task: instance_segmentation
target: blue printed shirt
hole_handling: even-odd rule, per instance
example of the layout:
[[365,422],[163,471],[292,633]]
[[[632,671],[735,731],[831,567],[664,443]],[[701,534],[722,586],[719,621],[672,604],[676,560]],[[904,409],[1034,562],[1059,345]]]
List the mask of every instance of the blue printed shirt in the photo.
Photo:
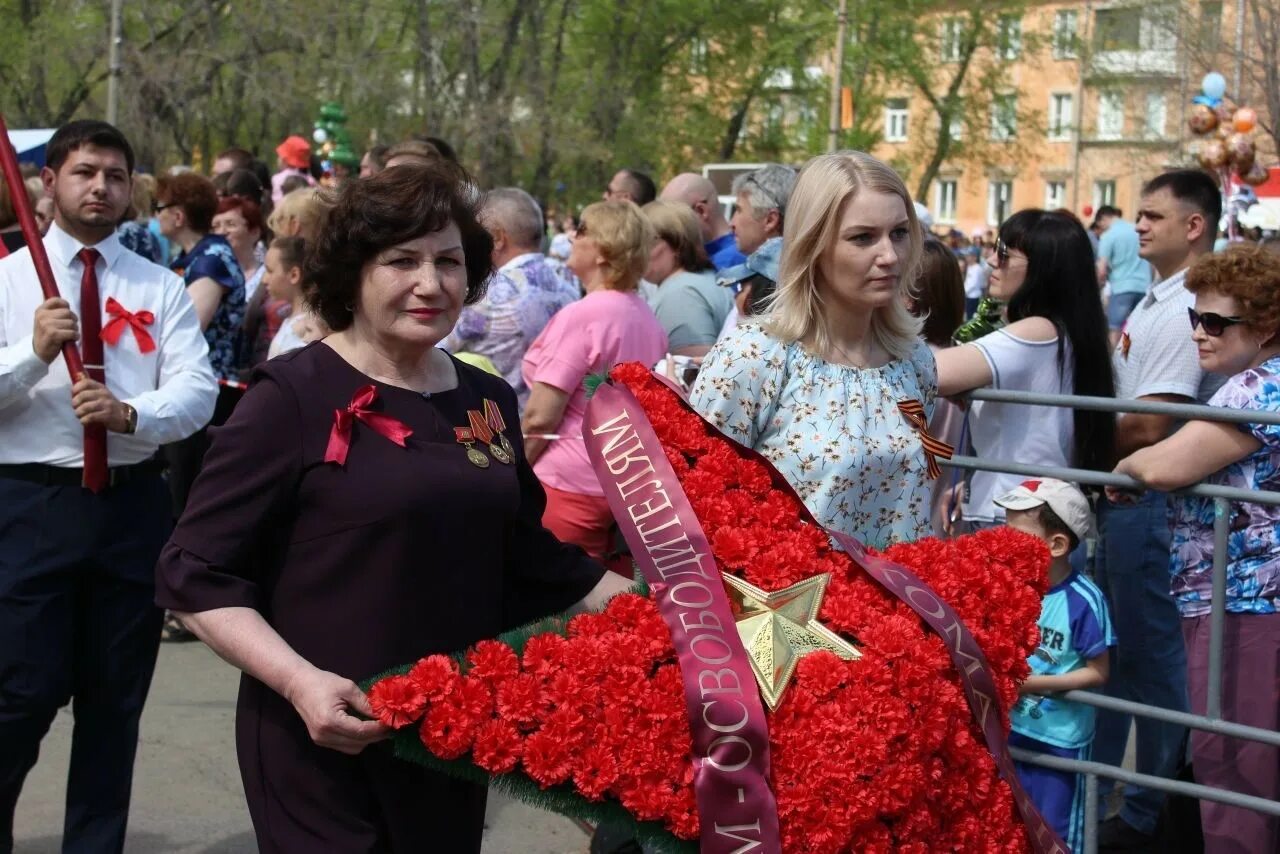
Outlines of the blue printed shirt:
[[[1100,655],[1116,643],[1105,598],[1093,581],[1078,572],[1074,573],[1050,589],[1044,599],[1038,624],[1041,636],[1039,647],[1028,660],[1033,675],[1061,675],[1080,669],[1087,661]],[[1059,696],[1023,694],[1011,712],[1011,728],[1019,734],[1060,748],[1080,748],[1091,744],[1094,735],[1095,711],[1091,706],[1063,699]]]
[[[1274,614],[1280,611],[1280,507],[1232,502],[1228,524],[1226,596],[1225,611],[1232,613]],[[1215,504],[1211,498],[1187,497],[1174,505],[1174,527],[1170,567],[1172,592],[1183,618],[1209,614],[1211,607]],[[1255,491],[1280,490],[1280,425],[1241,424],[1237,425],[1261,443],[1259,450],[1229,465],[1207,479],[1207,483]],[[1280,356],[1230,378],[1209,401],[1210,405],[1271,413],[1280,412]]]
[[224,237],[210,234],[205,236],[189,251],[177,258],[171,268],[189,285],[203,278],[212,279],[224,289],[224,294],[205,333],[213,373],[220,379],[236,379],[240,356],[242,331],[246,305],[244,276],[231,247]]

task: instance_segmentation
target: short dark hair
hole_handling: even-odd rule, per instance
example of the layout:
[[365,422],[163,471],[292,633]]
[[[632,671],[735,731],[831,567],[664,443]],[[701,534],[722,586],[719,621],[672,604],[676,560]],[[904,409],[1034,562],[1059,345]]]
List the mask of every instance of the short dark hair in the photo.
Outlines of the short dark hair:
[[244,168],[237,168],[228,173],[225,183],[225,194],[229,196],[239,196],[261,204],[264,191],[264,186],[252,170]]
[[365,264],[386,249],[455,224],[460,230],[467,274],[466,305],[480,301],[492,271],[492,239],[477,219],[480,195],[462,168],[444,159],[425,164],[411,163],[388,168],[371,177],[344,185],[333,205],[325,212],[314,246],[309,250],[303,278],[315,284],[310,300],[316,312],[332,330],[339,331],[350,326]]
[[56,173],[66,161],[70,153],[88,144],[121,152],[125,157],[128,171],[131,175],[135,168],[135,156],[132,148],[127,139],[119,129],[109,123],[98,120],[77,120],[65,124],[54,133],[46,147],[46,165]]
[[1206,233],[1211,241],[1216,237],[1222,212],[1222,202],[1221,191],[1217,183],[1207,172],[1197,169],[1182,169],[1165,172],[1150,180],[1142,189],[1141,194],[1145,196],[1167,189],[1174,198],[1199,210],[1206,219]]
[[300,190],[305,189],[311,185],[306,176],[297,174],[291,174],[284,179],[281,183],[281,192],[282,196]]
[[441,138],[432,136],[423,136],[421,140],[434,146],[441,156],[454,163],[458,163],[458,156],[454,148],[447,142]]
[[232,171],[240,169],[251,169],[254,161],[254,157],[252,153],[245,149],[240,147],[231,147],[218,153],[214,159],[215,162],[221,159],[228,159],[232,161],[232,169],[227,171]]
[[1068,536],[1069,551],[1074,552],[1079,545],[1079,537],[1053,509],[1046,503],[1034,508],[1039,522],[1043,529],[1050,534],[1060,533]]
[[1117,207],[1110,205],[1102,205],[1097,210],[1095,217],[1096,220],[1106,216],[1122,217],[1122,211]]
[[162,175],[157,179],[156,198],[162,203],[175,205],[181,207],[192,230],[206,235],[212,227],[212,220],[217,212],[219,201],[213,182],[209,179],[195,173],[187,172],[177,175]]
[[625,168],[620,170],[625,174],[630,185],[631,200],[637,205],[642,207],[657,198],[657,189],[653,180],[648,175],[633,169]]
[[776,289],[776,282],[764,275],[756,273],[742,282],[743,287],[750,287],[750,293],[747,299],[746,312],[747,316],[755,316],[761,314],[765,311]]
[[305,238],[296,236],[276,237],[271,243],[269,248],[277,251],[287,268],[301,267],[305,264],[307,249]]
[[372,146],[367,150],[366,154],[377,166],[379,170],[385,168],[386,164],[387,155],[391,147],[384,144],[377,144]]

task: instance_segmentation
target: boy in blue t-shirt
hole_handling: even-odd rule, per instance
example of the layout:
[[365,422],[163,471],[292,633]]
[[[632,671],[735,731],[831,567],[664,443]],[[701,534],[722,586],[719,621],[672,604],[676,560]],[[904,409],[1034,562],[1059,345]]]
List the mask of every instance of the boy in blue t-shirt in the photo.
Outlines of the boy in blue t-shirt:
[[[1056,479],[1029,480],[994,501],[1006,510],[1006,525],[1042,539],[1048,546],[1052,557],[1049,573],[1050,588],[1045,595],[1038,623],[1041,635],[1039,649],[1028,659],[1033,672],[1020,687],[1021,696],[1011,713],[1010,745],[1065,758],[1088,759],[1094,734],[1095,710],[1091,706],[1062,699],[1059,694],[1072,690],[1097,688],[1105,683],[1109,671],[1108,648],[1116,644],[1104,595],[1090,579],[1071,569],[1070,555],[1092,529],[1092,515],[1085,496],[1074,486]],[[1085,807],[1084,776],[1075,773],[1015,762],[1020,780],[1040,812],[1072,850],[1079,850],[1083,842]]]

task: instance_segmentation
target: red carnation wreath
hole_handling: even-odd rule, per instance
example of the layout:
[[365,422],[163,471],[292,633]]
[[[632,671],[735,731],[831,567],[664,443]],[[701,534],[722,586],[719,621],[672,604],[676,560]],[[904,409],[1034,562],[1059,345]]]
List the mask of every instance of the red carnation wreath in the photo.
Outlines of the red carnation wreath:
[[[802,658],[784,700],[768,717],[770,774],[783,850],[788,852],[897,851],[1027,852],[1027,831],[977,725],[946,647],[912,609],[879,586],[845,552],[838,551],[767,462],[726,438],[691,410],[679,396],[640,365],[622,365],[611,371],[611,381],[627,388],[643,408],[703,529],[720,569],[771,592],[824,572],[832,576],[818,617],[828,628],[855,642],[863,657],[850,662],[821,651]],[[700,819],[694,792],[690,725],[672,636],[647,591],[616,596],[602,612],[552,620],[477,645],[456,657],[432,655],[376,680],[368,691],[377,718],[396,729],[394,748],[402,758],[501,785],[519,796],[561,812],[597,820],[632,817],[644,841],[677,848],[699,838]],[[1048,552],[1038,540],[1003,527],[950,541],[929,540],[890,547],[883,556],[912,570],[958,613],[984,652],[996,685],[1003,728],[1038,637],[1036,623],[1046,582]]]

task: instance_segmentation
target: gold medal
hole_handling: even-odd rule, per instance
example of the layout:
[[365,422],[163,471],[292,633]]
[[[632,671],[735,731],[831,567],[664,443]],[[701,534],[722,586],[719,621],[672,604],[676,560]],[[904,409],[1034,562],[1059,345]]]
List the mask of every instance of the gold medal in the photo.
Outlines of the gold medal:
[[485,422],[496,436],[499,444],[509,460],[515,460],[515,451],[511,443],[503,432],[506,426],[498,406],[493,400],[485,399],[483,404]]
[[466,455],[469,462],[480,469],[489,468],[490,462],[483,452],[472,446],[476,438],[471,428],[461,427],[455,427],[455,440],[466,447]]
[[480,411],[471,410],[467,412],[470,425],[470,432],[479,442],[487,445],[494,459],[505,465],[511,465],[513,457],[497,444],[495,438],[495,433]]

